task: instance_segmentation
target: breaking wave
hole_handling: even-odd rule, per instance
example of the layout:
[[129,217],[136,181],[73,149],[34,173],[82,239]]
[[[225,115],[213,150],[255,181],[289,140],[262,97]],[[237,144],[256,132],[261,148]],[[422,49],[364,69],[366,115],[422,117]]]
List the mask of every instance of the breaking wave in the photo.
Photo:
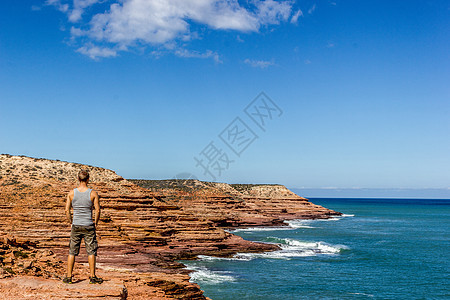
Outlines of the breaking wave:
[[293,229],[304,228],[316,228],[310,225],[311,224],[313,220],[285,220],[284,223],[288,224],[289,227]]
[[326,219],[300,219],[288,220],[282,221],[289,226],[260,227],[256,227],[242,228],[226,230],[226,231],[231,233],[244,232],[259,232],[268,231],[289,230],[301,228],[317,228],[310,225],[314,223],[314,222],[318,222],[337,221],[343,218],[348,217],[354,217],[354,214],[343,214],[343,215]]
[[288,226],[284,226],[282,227],[260,227],[246,228],[242,228],[231,230],[226,230],[231,233],[242,232],[251,232],[268,231],[287,230],[294,229]]
[[290,259],[296,257],[303,257],[323,255],[335,255],[339,254],[342,249],[348,249],[348,247],[341,245],[332,245],[321,241],[319,242],[313,242],[301,241],[289,238],[268,237],[266,240],[267,242],[274,243],[278,244],[281,248],[281,250],[271,252],[257,253],[239,253],[235,255],[236,258],[245,259],[261,258],[280,259]]
[[190,275],[190,280],[191,282],[211,284],[219,284],[219,283],[235,281],[235,279],[233,276],[229,275],[228,276],[229,272],[223,271],[215,271],[205,268],[207,267],[192,266],[192,265],[187,267],[187,269],[194,271]]
[[332,245],[321,241],[319,242],[315,242],[301,241],[289,238],[268,237],[263,241],[267,243],[278,244],[281,249],[276,251],[259,253],[238,253],[230,258],[222,258],[202,255],[198,256],[199,259],[208,261],[215,260],[250,260],[258,258],[275,259],[290,259],[296,257],[304,257],[324,255],[338,255],[343,249],[350,249],[346,246],[342,245]]

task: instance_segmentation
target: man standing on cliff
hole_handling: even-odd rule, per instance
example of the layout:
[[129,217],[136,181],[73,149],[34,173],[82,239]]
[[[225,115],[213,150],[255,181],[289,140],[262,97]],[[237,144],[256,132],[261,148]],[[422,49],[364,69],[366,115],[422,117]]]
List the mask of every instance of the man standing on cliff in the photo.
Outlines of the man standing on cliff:
[[[86,251],[88,255],[88,259],[90,271],[90,284],[96,283],[100,284],[104,281],[95,275],[96,267],[96,258],[98,246],[96,235],[96,228],[98,224],[100,216],[100,207],[98,194],[87,186],[89,179],[89,172],[82,170],[78,173],[79,187],[69,192],[66,202],[65,211],[67,217],[72,225],[71,230],[67,270],[67,275],[63,280],[64,283],[72,283],[72,274],[75,262],[75,257],[79,254],[81,239],[84,239]],[[73,219],[70,211],[73,206]],[[94,221],[92,214],[94,208]]]

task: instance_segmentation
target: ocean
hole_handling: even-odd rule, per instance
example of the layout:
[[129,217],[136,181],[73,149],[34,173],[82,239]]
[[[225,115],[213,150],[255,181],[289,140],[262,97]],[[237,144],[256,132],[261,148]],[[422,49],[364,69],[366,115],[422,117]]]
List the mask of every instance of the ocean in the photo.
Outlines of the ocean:
[[198,283],[208,297],[214,300],[225,299],[450,299],[450,200],[422,199],[337,199],[311,198],[312,202],[343,213],[342,217],[325,220],[296,220],[287,222],[288,227],[273,228],[240,229],[232,232],[248,240],[279,244],[282,249],[274,252],[256,254],[240,253],[229,259],[201,256],[195,261],[182,261],[189,269],[193,270],[191,281]]

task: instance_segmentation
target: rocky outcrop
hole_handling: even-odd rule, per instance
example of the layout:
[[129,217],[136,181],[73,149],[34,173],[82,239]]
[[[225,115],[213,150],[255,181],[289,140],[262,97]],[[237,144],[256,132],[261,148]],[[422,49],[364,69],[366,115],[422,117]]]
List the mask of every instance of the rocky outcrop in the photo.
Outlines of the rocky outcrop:
[[314,204],[292,192],[282,185],[252,184],[233,184],[206,182],[201,182],[197,180],[178,180],[161,181],[151,180],[129,180],[135,184],[166,196],[167,201],[183,208],[184,211],[196,216],[200,216],[213,222],[215,226],[225,228],[257,226],[283,226],[283,220],[328,218],[333,215],[340,215],[338,213]]
[[[100,245],[98,263],[104,277],[114,280],[109,288],[115,298],[126,297],[130,299],[159,299],[178,298],[205,299],[197,284],[189,282],[188,271],[175,259],[191,259],[200,254],[226,256],[239,252],[255,252],[277,250],[277,245],[256,243],[245,240],[224,230],[231,227],[280,225],[284,219],[311,218],[325,218],[337,213],[315,205],[291,192],[282,185],[232,185],[221,183],[176,180],[156,181],[126,180],[112,171],[97,167],[59,161],[18,156],[0,155],[0,233],[7,238],[0,253],[1,277],[34,276],[50,283],[42,283],[43,289],[33,290],[37,295],[53,288],[64,272],[64,263],[69,239],[70,227],[64,215],[65,195],[76,186],[76,176],[80,169],[88,169],[91,175],[90,186],[98,191],[101,199],[102,213],[98,231]],[[5,278],[0,280],[0,292],[13,293],[5,289],[12,283]],[[85,265],[74,274],[81,279],[88,274]],[[87,260],[82,249],[78,262],[85,264]],[[24,252],[27,258],[14,256]],[[69,289],[66,294],[68,298],[72,297]],[[92,293],[89,289],[79,293]]]

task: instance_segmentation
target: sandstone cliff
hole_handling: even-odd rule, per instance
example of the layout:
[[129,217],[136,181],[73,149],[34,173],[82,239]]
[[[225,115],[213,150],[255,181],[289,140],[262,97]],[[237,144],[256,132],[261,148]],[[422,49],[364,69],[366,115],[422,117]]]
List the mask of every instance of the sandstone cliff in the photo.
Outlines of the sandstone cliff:
[[283,220],[326,218],[337,213],[312,203],[305,198],[300,197],[281,185],[253,184],[232,184],[208,182],[201,182],[197,180],[181,180],[129,180],[137,185],[165,195],[167,201],[181,207],[192,215],[201,216],[213,222],[215,226],[228,228],[239,227],[262,226],[284,225]]
[[[56,286],[50,283],[63,276],[70,229],[64,214],[65,195],[76,186],[76,176],[80,169],[89,169],[91,176],[90,186],[98,191],[101,198],[102,214],[98,230],[100,248],[98,261],[101,275],[110,280],[104,288],[112,299],[164,299],[177,298],[206,299],[197,284],[189,282],[188,272],[175,259],[189,259],[201,254],[225,256],[240,252],[254,252],[277,250],[278,246],[247,241],[223,230],[231,227],[280,225],[284,219],[313,218],[325,218],[337,213],[311,203],[307,200],[296,195],[281,185],[234,185],[196,181],[168,180],[164,181],[126,180],[111,170],[67,162],[18,156],[0,155],[0,232],[5,239],[0,245],[0,279],[0,292],[12,299],[22,299],[24,293],[48,296]],[[70,299],[76,295],[96,295],[103,292],[79,284],[78,288],[66,289],[64,294],[57,297]],[[50,281],[47,285],[41,282],[26,286],[35,279],[22,280],[22,288],[12,287],[11,276],[15,278],[39,278]],[[84,264],[75,275],[81,278],[88,274]],[[86,258],[82,250],[77,262],[86,263]]]

